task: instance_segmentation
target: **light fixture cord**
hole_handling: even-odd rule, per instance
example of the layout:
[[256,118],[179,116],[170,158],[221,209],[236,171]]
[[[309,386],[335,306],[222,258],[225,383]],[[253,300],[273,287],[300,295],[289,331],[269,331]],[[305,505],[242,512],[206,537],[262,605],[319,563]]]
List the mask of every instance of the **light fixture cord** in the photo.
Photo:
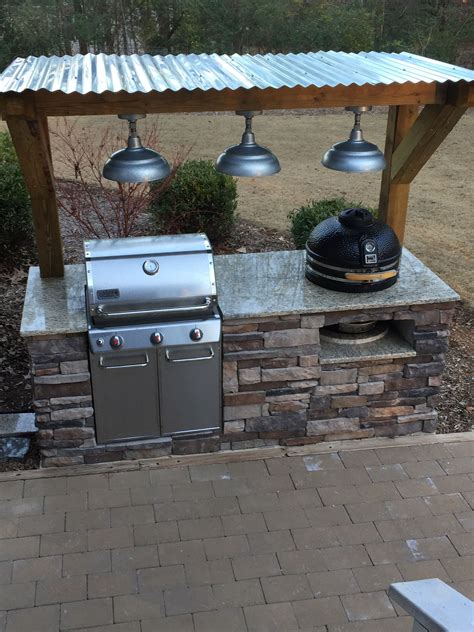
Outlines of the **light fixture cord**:
[[361,129],[360,122],[361,124],[361,115],[363,115],[359,112],[356,112],[355,114],[354,129],[359,130]]
[[136,137],[137,135],[137,124],[135,120],[131,121],[129,121],[129,136],[132,137]]
[[245,119],[245,133],[252,133],[252,116],[246,116]]
[[242,136],[241,143],[245,145],[253,145],[255,142],[254,135],[252,129],[252,116],[247,116],[246,114],[245,119],[245,130]]

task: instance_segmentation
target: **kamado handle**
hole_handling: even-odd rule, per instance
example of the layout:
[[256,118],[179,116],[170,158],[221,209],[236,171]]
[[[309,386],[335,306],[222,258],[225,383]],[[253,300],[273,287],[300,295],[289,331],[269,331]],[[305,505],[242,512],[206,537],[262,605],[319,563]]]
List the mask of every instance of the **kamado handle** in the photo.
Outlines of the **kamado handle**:
[[369,281],[384,280],[392,278],[397,275],[397,270],[390,270],[385,272],[371,273],[346,273],[345,276],[346,279],[352,281]]

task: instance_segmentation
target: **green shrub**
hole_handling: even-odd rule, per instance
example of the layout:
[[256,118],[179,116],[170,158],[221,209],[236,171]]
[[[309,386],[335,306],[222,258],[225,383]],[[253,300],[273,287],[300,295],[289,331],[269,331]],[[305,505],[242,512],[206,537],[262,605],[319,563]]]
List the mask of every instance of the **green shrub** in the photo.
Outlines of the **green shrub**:
[[3,131],[0,135],[0,243],[9,244],[14,244],[25,241],[32,237],[33,230],[30,201],[10,136]]
[[[178,169],[169,187],[162,193],[158,192],[156,197],[148,209],[155,225],[159,232],[170,233],[205,232],[212,243],[218,243],[229,236],[234,222],[237,203],[237,192],[235,179],[230,176],[222,174],[216,171],[211,161],[195,160],[184,162]],[[159,184],[155,187],[159,190]]]
[[371,211],[374,216],[377,216],[377,210],[372,208],[366,207],[360,203],[347,202],[344,198],[336,198],[334,199],[311,200],[301,207],[293,209],[288,215],[290,222],[290,228],[295,244],[298,249],[304,248],[308,237],[312,229],[318,224],[329,217],[337,215],[345,209],[353,207],[364,207]]

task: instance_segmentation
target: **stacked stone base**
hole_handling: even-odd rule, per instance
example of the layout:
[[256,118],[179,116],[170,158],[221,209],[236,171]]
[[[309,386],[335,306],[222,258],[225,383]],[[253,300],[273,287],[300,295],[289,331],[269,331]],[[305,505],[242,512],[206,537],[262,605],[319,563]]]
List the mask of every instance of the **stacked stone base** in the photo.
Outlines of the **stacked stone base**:
[[185,454],[220,450],[220,437],[216,435],[177,439],[165,437],[150,440],[122,442],[98,445],[96,441],[94,412],[87,346],[87,335],[82,334],[40,337],[29,339],[28,346],[31,359],[38,446],[40,450],[43,466],[64,466],[159,457],[171,454]]
[[[150,440],[97,445],[96,440],[93,402],[88,360],[86,333],[30,338],[28,344],[31,357],[38,441],[44,466],[61,466],[214,451],[221,449],[239,449],[279,445],[291,445],[376,436],[394,436],[420,432],[435,432],[437,416],[435,408],[440,387],[453,304],[447,303],[365,314],[344,312],[327,315],[293,315],[224,322],[223,388],[224,392],[223,433],[175,439],[167,437]],[[321,359],[320,330],[324,325],[371,318],[381,320],[393,320],[401,335],[413,345],[417,356],[406,358],[389,358],[333,364]]]
[[[236,449],[274,445],[292,445],[377,436],[397,436],[420,432],[435,432],[437,423],[436,406],[448,342],[448,329],[453,317],[453,304],[416,305],[402,310],[378,312],[341,312],[324,315],[297,315],[229,322],[225,325],[224,388],[224,419],[223,448]],[[331,360],[320,358],[320,328],[342,322],[372,320],[393,321],[392,326],[414,347],[415,356],[364,360],[336,364]]]

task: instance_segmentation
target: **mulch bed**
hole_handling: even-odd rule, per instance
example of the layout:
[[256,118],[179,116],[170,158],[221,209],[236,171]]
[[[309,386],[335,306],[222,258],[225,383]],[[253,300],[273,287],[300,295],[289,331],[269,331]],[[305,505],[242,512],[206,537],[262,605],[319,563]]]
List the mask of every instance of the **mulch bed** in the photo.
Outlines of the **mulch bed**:
[[448,433],[468,431],[472,429],[474,408],[473,393],[472,387],[474,376],[474,340],[472,334],[474,318],[474,310],[461,302],[457,307],[455,321],[451,329],[450,338],[450,347],[446,355],[446,366],[443,376],[443,384],[441,388],[441,398],[437,408],[439,414],[438,433]]
[[29,266],[38,264],[33,246],[19,248],[0,247],[0,387],[0,412],[27,412],[31,410],[32,400],[31,386],[29,376],[29,360],[25,343],[19,334],[26,284]]
[[[2,325],[0,329],[0,412],[26,412],[32,409],[32,396],[27,349],[19,334],[24,294],[29,266],[37,264],[34,247],[0,248],[0,321]],[[446,356],[446,367],[440,402],[438,406],[440,420],[438,432],[443,433],[466,431],[471,428],[474,409],[470,391],[473,369],[474,343],[471,336],[474,311],[461,303],[458,307],[450,341],[450,348]],[[238,218],[232,237],[214,251],[219,254],[272,251],[293,249],[294,245],[290,234],[272,229]],[[70,221],[62,217],[63,228],[70,228],[65,233],[66,262],[70,263],[82,261],[82,239],[77,231],[71,230]]]

